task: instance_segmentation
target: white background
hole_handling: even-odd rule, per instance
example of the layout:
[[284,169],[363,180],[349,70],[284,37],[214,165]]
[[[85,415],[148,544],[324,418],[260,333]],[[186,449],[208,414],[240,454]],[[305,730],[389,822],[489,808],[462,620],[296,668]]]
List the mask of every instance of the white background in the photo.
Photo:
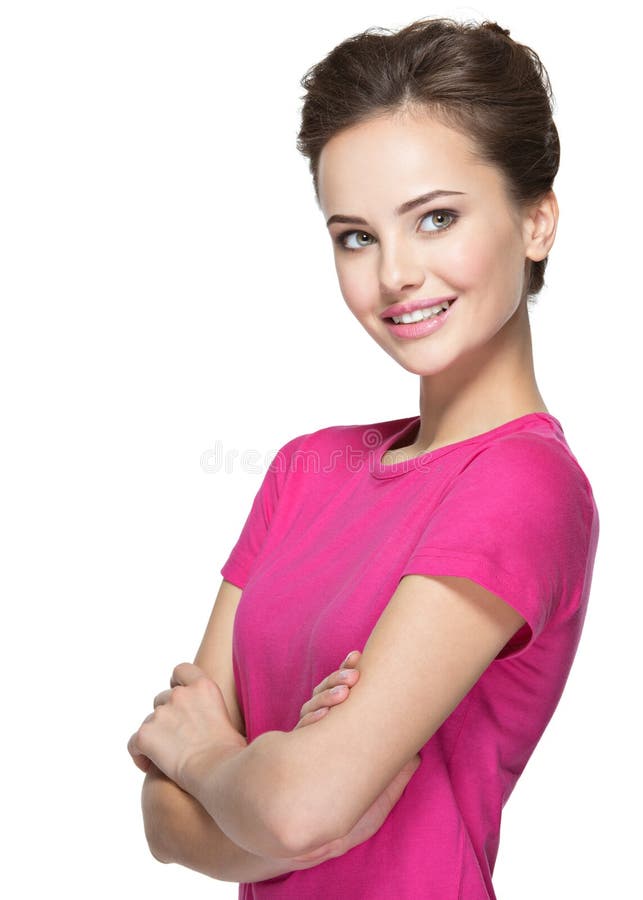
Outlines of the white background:
[[[540,54],[552,78],[563,155],[556,188],[562,215],[542,294],[532,316],[538,385],[593,485],[601,517],[601,535],[586,626],[564,697],[505,809],[495,879],[499,900],[631,897],[639,880],[640,747],[634,736],[640,709],[639,651],[641,624],[636,511],[641,507],[636,384],[640,384],[640,147],[632,134],[639,103],[639,38],[621,2],[596,15],[588,5],[490,3],[477,7],[406,2],[287,4],[180,2],[12,2],[0,4],[1,427],[3,752],[3,875],[13,898],[43,896],[59,888],[66,897],[237,897],[237,887],[173,865],[164,867],[149,855],[140,814],[141,774],[125,747],[178,662],[193,659],[221,579],[220,573],[274,452],[293,436],[332,424],[367,423],[417,414],[418,382],[375,344],[344,306],[336,280],[330,242],[314,198],[308,163],[295,150],[303,73],[343,39],[373,25],[398,28],[423,15],[496,20]],[[216,447],[228,461],[209,473],[203,463]]]

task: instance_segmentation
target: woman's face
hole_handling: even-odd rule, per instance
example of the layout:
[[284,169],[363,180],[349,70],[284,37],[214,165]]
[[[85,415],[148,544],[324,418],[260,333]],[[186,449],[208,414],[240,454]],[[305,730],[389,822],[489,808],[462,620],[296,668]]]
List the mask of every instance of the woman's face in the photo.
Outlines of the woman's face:
[[[525,265],[530,248],[530,220],[509,201],[500,170],[479,160],[468,138],[427,116],[387,115],[349,128],[333,137],[325,146],[320,156],[318,178],[320,204],[329,228],[341,291],[348,307],[375,341],[405,368],[420,375],[436,374],[458,361],[476,366],[476,361],[506,342],[518,322],[527,322],[524,314]],[[420,300],[423,308],[456,298],[445,314],[397,329],[382,313],[394,303]],[[401,211],[397,208],[437,190],[445,193]]]

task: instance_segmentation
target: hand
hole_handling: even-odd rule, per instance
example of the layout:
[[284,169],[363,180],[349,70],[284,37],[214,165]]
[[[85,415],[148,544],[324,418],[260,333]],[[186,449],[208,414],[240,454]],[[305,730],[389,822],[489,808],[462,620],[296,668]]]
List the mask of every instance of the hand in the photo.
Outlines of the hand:
[[151,761],[172,780],[186,790],[183,777],[188,762],[207,757],[212,760],[237,752],[247,745],[245,738],[236,731],[229,717],[223,696],[217,684],[195,664],[183,663],[175,667],[170,683],[172,688],[157,695],[154,701],[155,711],[146,717],[138,730],[129,738],[128,749],[136,765],[144,771],[148,770]]
[[[348,698],[351,688],[357,683],[360,673],[358,669],[354,668],[357,664],[361,655],[360,651],[351,651],[339,668],[324,679],[314,688],[312,698],[301,707],[299,721],[293,730],[306,726],[320,720],[329,710],[331,706],[338,705]],[[336,693],[332,693],[334,687],[340,688]]]
[[[128,750],[136,766],[146,773],[151,770],[161,771],[151,761],[148,757],[144,755],[137,750],[133,734],[128,743]],[[171,688],[163,691],[156,695],[153,701],[153,706],[155,710],[158,706],[167,703],[172,693],[172,688],[180,683],[173,672],[170,682]],[[188,674],[194,679],[199,675],[206,675],[204,671],[192,663]],[[153,718],[153,712],[144,719],[144,723]],[[187,683],[188,671],[184,675],[184,682]]]
[[[421,763],[421,758],[418,753],[406,763],[385,789],[353,827],[348,834],[308,853],[291,859],[291,863],[310,864],[317,864],[328,859],[343,855],[351,849],[367,840],[378,831],[401,796],[408,783]],[[359,670],[352,668],[358,664],[361,655],[359,651],[353,651],[344,662],[338,671],[333,672],[314,689],[312,698],[301,707],[301,717],[295,728],[304,727],[318,721],[328,713],[330,706],[337,705],[347,700],[351,688],[356,684],[359,677]],[[336,685],[345,685],[346,689],[333,694],[329,691]],[[339,674],[347,668],[351,671],[343,677]]]

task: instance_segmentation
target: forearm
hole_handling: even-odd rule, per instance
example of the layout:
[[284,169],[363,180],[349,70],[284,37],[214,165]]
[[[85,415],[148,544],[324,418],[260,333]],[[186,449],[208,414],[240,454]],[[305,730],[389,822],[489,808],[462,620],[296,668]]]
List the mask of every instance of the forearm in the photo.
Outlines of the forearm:
[[152,767],[145,777],[142,792],[142,803],[145,833],[151,851],[156,858],[165,863],[177,863],[222,881],[251,882],[273,877],[293,870],[287,860],[273,860],[258,856],[238,846],[225,834],[197,800],[179,787],[156,768]]
[[286,859],[275,859],[256,855],[234,843],[221,829],[195,798],[181,789],[153,765],[144,780],[142,802],[146,837],[151,851],[156,858],[165,863],[177,863],[219,880],[235,882],[256,882],[296,870],[314,866],[336,855],[331,844],[305,857]]
[[292,804],[291,774],[285,764],[290,733],[278,731],[269,731],[262,734],[242,749],[221,745],[192,758],[181,775],[180,784],[190,794],[195,797],[228,837],[241,848],[261,857],[278,858],[293,857],[300,853],[315,851],[316,845],[300,843],[301,836],[295,820],[297,804]]

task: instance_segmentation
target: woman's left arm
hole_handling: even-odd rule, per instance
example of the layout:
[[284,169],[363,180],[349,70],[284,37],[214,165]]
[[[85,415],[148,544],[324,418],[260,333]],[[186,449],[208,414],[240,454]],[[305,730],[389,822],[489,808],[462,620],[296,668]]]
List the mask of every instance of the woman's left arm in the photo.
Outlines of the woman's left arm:
[[[245,747],[233,727],[217,684],[203,677],[173,692],[171,700],[151,714],[130,741],[132,750],[152,759],[170,778],[195,797],[230,838],[253,853],[276,858],[302,855],[347,834],[378,796],[438,729],[525,620],[510,604],[466,577],[407,575],[403,577],[372,632],[357,666],[361,674],[348,701],[330,710],[313,728],[265,732]],[[179,681],[190,665],[184,662],[174,670]]]

